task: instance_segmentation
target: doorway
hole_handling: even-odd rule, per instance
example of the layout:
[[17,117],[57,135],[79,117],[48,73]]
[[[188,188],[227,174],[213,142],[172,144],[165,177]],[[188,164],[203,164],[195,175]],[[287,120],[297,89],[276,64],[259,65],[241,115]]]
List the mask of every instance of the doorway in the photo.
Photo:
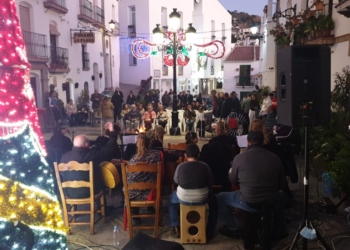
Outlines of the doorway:
[[65,85],[66,99],[66,103],[68,103],[71,98],[71,96],[70,92],[71,94],[70,89],[70,83],[68,82],[64,83],[67,85]]
[[36,77],[30,77],[30,84],[32,88],[34,95],[36,106],[38,102],[37,90]]

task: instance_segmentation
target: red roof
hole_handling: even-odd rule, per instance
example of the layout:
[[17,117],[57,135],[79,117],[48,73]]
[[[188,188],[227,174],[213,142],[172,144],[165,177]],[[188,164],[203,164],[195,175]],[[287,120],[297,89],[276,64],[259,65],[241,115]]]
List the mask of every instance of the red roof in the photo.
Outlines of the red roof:
[[[233,61],[249,61],[260,60],[260,46],[235,46],[235,47],[230,53],[225,60],[226,62]],[[255,50],[255,56],[254,53],[254,48]]]

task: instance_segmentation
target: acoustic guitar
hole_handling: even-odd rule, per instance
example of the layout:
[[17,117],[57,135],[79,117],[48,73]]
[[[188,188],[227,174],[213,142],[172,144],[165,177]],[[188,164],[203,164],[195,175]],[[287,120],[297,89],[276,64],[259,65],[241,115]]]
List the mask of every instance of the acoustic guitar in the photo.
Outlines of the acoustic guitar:
[[120,181],[120,176],[118,171],[114,164],[113,164],[110,162],[102,162],[100,165],[103,179],[106,187],[112,189],[118,185]]

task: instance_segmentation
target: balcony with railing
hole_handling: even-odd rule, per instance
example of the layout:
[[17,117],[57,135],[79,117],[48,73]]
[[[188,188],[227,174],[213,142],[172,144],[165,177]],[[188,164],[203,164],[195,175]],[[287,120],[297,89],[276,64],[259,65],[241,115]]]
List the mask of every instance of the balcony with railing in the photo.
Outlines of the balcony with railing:
[[236,80],[236,86],[239,87],[254,87],[255,85],[255,83],[253,81],[252,76],[235,76]]
[[50,67],[49,72],[52,73],[66,73],[70,72],[69,65],[69,58],[68,49],[64,48],[50,46]]
[[35,33],[26,31],[22,31],[23,37],[26,47],[27,56],[29,61],[31,62],[35,62],[40,63],[40,62],[45,63],[49,61],[48,52],[48,47],[46,43],[47,39],[46,40],[46,35],[40,34]]
[[66,0],[45,0],[43,3],[45,8],[56,12],[60,14],[64,14],[68,13],[68,10],[66,6]]
[[84,71],[88,71],[90,70],[90,66],[89,53],[85,52],[84,51],[82,55],[83,61],[83,66],[82,70]]
[[80,0],[80,14],[78,15],[78,19],[81,21],[89,23],[95,23],[94,16],[93,5],[90,1],[86,0]]
[[104,10],[101,8],[97,6],[94,6],[95,12],[95,21],[93,25],[99,28],[105,28],[105,21]]

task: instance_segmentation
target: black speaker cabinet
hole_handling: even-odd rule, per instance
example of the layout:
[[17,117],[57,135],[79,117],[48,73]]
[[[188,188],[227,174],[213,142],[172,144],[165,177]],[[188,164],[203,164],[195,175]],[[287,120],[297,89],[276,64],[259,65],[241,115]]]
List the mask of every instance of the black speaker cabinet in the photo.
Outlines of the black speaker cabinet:
[[306,126],[318,126],[328,124],[330,120],[331,77],[330,73],[331,69],[330,47],[322,45],[296,45],[277,51],[277,115],[278,123],[295,127]]

